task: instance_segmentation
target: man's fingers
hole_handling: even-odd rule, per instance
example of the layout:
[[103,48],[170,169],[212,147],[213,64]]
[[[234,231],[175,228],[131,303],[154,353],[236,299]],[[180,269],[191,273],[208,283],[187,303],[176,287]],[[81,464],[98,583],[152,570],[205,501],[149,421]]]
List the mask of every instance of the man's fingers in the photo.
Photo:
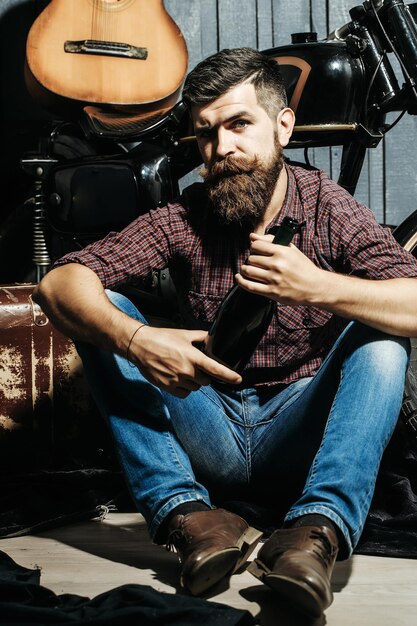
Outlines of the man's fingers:
[[[239,384],[242,380],[241,376],[232,370],[212,359],[202,352],[200,352],[195,363],[196,369],[194,379],[202,386],[209,385],[212,381],[213,377],[232,384]],[[204,343],[208,333],[207,331],[189,331],[190,336],[192,343]]]
[[248,258],[246,264],[242,265],[242,269],[245,267],[258,267],[266,269],[270,269],[271,265],[271,258],[270,256],[255,254],[251,254]]
[[[204,343],[208,334],[205,330],[182,330],[177,332],[179,341],[184,343],[178,354],[178,344],[173,352],[174,356],[170,367],[166,368],[157,366],[160,360],[157,356],[156,363],[152,368],[148,368],[148,379],[167,391],[179,397],[185,397],[191,392],[211,383],[213,378],[232,384],[239,384],[242,380],[241,376],[232,370],[207,356],[197,345]],[[167,382],[175,373],[176,382]],[[190,348],[190,343],[195,344]]]
[[252,242],[250,250],[250,254],[259,254],[263,256],[273,256],[277,251],[277,244],[268,241],[258,240],[260,241]]
[[250,280],[263,283],[268,283],[269,272],[265,269],[257,267],[251,266],[242,266],[240,273],[242,276]]
[[189,330],[191,331],[185,331],[188,333],[189,339],[193,344],[199,343],[203,343],[205,340],[207,336],[208,332],[204,330],[197,330],[193,331]]
[[255,241],[261,241],[272,242],[274,238],[274,235],[270,234],[266,235],[262,235],[255,233],[250,233],[250,239],[252,242]]
[[268,284],[252,280],[248,280],[244,278],[241,274],[236,274],[235,277],[236,281],[240,286],[248,291],[261,295],[270,296],[271,292],[271,288]]
[[209,374],[210,378],[215,378],[233,384],[239,384],[242,380],[241,376],[237,373],[207,356],[202,353],[201,354],[196,364],[198,368],[207,374]]

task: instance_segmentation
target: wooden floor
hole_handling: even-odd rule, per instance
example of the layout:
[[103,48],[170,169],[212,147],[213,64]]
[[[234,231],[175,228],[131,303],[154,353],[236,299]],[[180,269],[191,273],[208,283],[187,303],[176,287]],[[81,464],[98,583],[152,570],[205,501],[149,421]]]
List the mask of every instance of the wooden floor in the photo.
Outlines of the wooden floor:
[[[152,544],[148,536],[143,520],[139,515],[111,513],[102,521],[95,520],[54,529],[39,535],[0,540],[0,549],[8,554],[20,565],[31,568],[41,567],[41,584],[58,593],[73,593],[91,597],[126,583],[147,584],[161,591],[177,593],[178,564],[176,555]],[[322,619],[311,621],[298,615],[276,597],[247,572],[233,575],[228,589],[218,589],[210,599],[236,607],[243,608],[260,617],[262,626],[301,626],[305,625],[354,626],[417,626],[417,560],[396,559],[358,555],[346,562],[336,564],[333,578],[334,602]]]

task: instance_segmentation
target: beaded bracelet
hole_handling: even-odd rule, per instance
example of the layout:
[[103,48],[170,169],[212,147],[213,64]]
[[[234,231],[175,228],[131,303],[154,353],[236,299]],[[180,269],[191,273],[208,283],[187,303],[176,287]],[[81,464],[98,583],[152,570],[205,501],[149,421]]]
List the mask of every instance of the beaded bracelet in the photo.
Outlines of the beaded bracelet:
[[129,363],[132,367],[135,367],[135,364],[130,360],[129,355],[130,350],[132,342],[134,338],[138,331],[146,325],[147,324],[142,323],[141,325],[136,328],[131,337],[129,341],[128,346],[126,352],[126,358]]

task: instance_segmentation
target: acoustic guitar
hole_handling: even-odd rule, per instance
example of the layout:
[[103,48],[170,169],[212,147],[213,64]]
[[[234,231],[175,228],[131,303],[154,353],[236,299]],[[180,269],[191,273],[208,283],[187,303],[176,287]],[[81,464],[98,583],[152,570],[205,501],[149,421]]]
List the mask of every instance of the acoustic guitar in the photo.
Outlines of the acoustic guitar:
[[178,27],[164,8],[163,0],[52,0],[32,25],[27,39],[25,76],[29,91],[48,108],[56,108],[61,104],[86,105],[111,105],[119,107],[142,107],[146,110],[155,110],[171,106],[175,103],[187,69],[188,55],[185,41]]

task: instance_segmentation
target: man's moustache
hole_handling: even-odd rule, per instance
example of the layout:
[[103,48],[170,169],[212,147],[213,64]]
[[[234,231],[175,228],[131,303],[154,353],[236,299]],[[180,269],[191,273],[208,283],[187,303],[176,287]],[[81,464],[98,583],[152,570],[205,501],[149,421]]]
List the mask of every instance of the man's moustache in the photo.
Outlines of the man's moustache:
[[203,168],[201,174],[205,181],[212,184],[222,179],[238,175],[252,174],[256,167],[257,159],[248,160],[246,159],[227,159],[227,158],[222,161],[216,162],[209,168]]

